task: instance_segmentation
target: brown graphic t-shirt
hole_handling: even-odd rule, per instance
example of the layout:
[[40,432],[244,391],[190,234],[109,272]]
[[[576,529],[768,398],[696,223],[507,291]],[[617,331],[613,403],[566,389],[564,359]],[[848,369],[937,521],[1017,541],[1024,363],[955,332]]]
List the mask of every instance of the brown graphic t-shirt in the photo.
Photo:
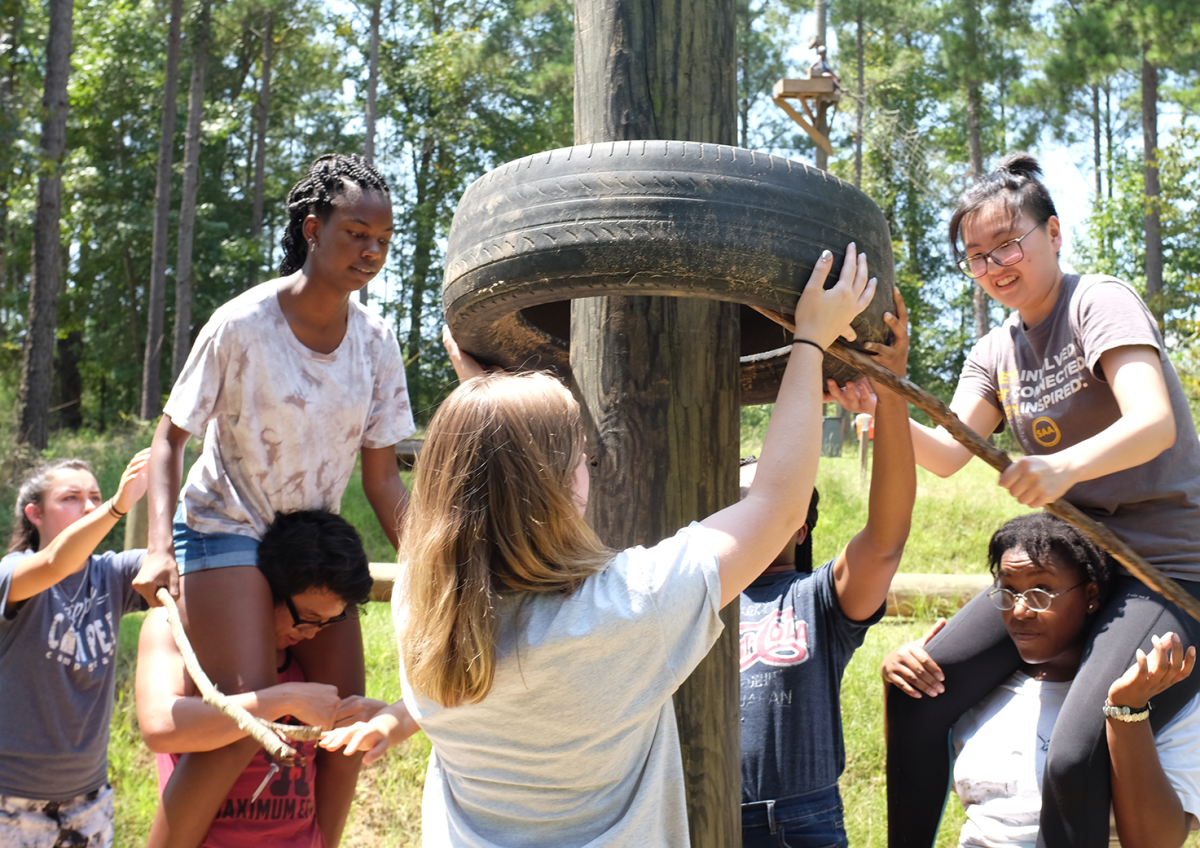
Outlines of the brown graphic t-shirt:
[[1074,485],[1064,498],[1107,526],[1150,563],[1175,579],[1200,580],[1200,443],[1179,379],[1165,352],[1164,344],[1154,319],[1137,294],[1126,284],[1109,276],[1064,276],[1057,302],[1049,317],[1033,328],[1026,328],[1017,313],[978,342],[966,363],[955,394],[982,397],[1001,410],[1024,452],[1039,455],[1055,453],[1089,438],[1106,429],[1120,417],[1120,409],[1100,366],[1100,354],[1120,346],[1148,345],[1159,352],[1176,426],[1176,444],[1148,463]]
[[204,451],[189,473],[181,496],[187,526],[201,533],[230,533],[260,538],[277,513],[317,508],[337,512],[360,449],[389,447],[416,430],[408,398],[403,363],[395,336],[383,320],[351,299],[346,334],[337,350],[325,355],[305,347],[294,335],[277,300],[278,281],[269,281],[228,302],[215,313],[200,334],[163,410],[179,428],[204,437]]

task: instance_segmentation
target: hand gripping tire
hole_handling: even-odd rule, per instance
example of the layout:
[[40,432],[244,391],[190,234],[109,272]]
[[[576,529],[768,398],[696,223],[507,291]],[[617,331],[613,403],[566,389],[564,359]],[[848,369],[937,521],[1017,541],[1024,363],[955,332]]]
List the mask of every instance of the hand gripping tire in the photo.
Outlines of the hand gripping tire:
[[[829,248],[836,256],[828,285],[838,277],[846,245],[852,241],[867,254],[870,271],[879,281],[873,301],[853,323],[859,341],[885,341],[890,333],[881,316],[892,308],[893,262],[889,230],[882,212],[865,194],[829,174],[783,158],[729,146],[673,141],[622,141],[553,150],[508,163],[477,179],[462,196],[449,235],[443,290],[445,317],[461,347],[487,363],[550,369],[569,381],[570,299],[603,295],[650,295],[710,298],[741,303],[741,375],[743,404],[773,402],[790,348],[786,332],[750,307],[760,307],[790,315],[821,251]],[[827,355],[824,373],[842,382],[858,375]]]

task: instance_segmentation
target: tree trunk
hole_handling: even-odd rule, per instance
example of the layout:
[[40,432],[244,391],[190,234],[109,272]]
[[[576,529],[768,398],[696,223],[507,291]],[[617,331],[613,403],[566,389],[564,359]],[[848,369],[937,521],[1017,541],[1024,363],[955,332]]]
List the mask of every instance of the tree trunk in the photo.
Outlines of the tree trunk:
[[1102,199],[1102,176],[1103,164],[1101,154],[1101,119],[1099,101],[1099,84],[1091,84],[1092,102],[1093,136],[1094,172],[1095,189],[1097,204]]
[[57,298],[62,276],[60,224],[63,162],[66,140],[66,122],[69,103],[67,90],[73,34],[73,0],[49,0],[49,21],[47,41],[45,87],[42,105],[42,126],[39,154],[42,164],[37,190],[28,328],[23,353],[23,362],[18,404],[18,440],[40,450],[47,446],[49,407],[52,384],[53,347],[57,317]]
[[[0,0],[0,26],[8,33],[7,56],[0,66],[0,167],[0,300],[5,300],[4,293],[8,286],[8,221],[10,201],[10,183],[14,166],[13,157],[20,132],[20,126],[15,114],[14,96],[16,92],[17,58],[22,22],[23,4],[18,0]],[[0,320],[0,342],[6,338],[5,322]]]
[[1160,193],[1157,154],[1158,143],[1157,112],[1158,70],[1144,57],[1142,67],[1142,116],[1144,151],[1144,182],[1145,204],[1144,227],[1145,239],[1147,304],[1161,327],[1163,326],[1164,311],[1161,299],[1163,287],[1163,262],[1159,198]]
[[1106,154],[1107,184],[1107,196],[1109,200],[1113,199],[1114,170],[1113,149],[1113,129],[1111,105],[1111,86],[1106,82],[1105,87],[1105,131],[1106,139],[1105,144]]
[[138,286],[134,270],[134,265],[128,245],[122,245],[122,265],[125,275],[129,309],[130,331],[135,344],[137,359],[144,359],[143,336],[140,330],[140,320],[138,308]]
[[190,337],[193,284],[193,243],[198,194],[198,172],[203,120],[205,80],[209,53],[210,23],[210,0],[202,0],[197,16],[193,44],[188,119],[185,139],[183,180],[177,239],[175,318],[172,363],[172,379],[178,378],[190,351]]
[[855,187],[861,189],[862,179],[862,166],[865,96],[864,61],[864,15],[861,0],[857,7],[856,27],[857,87],[855,146]]
[[436,177],[434,163],[436,143],[432,134],[427,132],[422,142],[421,151],[416,164],[414,182],[416,204],[413,213],[414,222],[412,271],[409,310],[410,324],[405,354],[407,358],[415,356],[421,350],[421,323],[423,319],[424,296],[428,286],[428,277],[436,247],[437,227],[436,199],[438,195],[435,185]]
[[[981,96],[979,86],[973,84],[967,86],[967,116],[969,155],[970,156],[968,178],[973,181],[982,174],[983,162],[980,123],[979,119]],[[973,304],[975,337],[980,339],[990,331],[990,320],[988,296],[978,283],[973,283]]]
[[[263,227],[265,184],[265,163],[270,100],[271,69],[273,57],[274,39],[273,35],[275,11],[270,8],[267,12],[263,37],[262,70],[260,89],[256,109],[256,131],[254,167],[254,179],[250,238],[257,252]],[[257,284],[261,263],[256,260],[248,283],[248,288]]]
[[[736,500],[740,401],[738,377],[739,322],[736,305],[686,298],[607,297],[576,300],[572,303],[571,364],[584,413],[591,426],[596,474],[588,516],[602,539],[616,548],[654,542]],[[576,5],[575,143],[646,139],[676,139],[731,144],[736,138],[735,10],[732,0],[667,1],[602,0]],[[722,614],[726,627],[717,645],[675,695],[685,774],[691,844],[695,848],[726,848],[740,844],[740,766],[737,604],[730,604]]]
[[156,186],[150,281],[147,313],[147,339],[144,364],[140,418],[144,420],[156,419],[162,411],[160,382],[165,304],[165,282],[170,222],[171,191],[182,9],[182,0],[172,0],[170,9],[160,142]]
[[83,344],[83,331],[77,329],[56,340],[57,353],[58,397],[56,404],[57,412],[57,428],[78,431],[82,425],[82,407],[81,403],[83,384],[79,366]]
[[[369,42],[369,62],[365,122],[364,157],[370,165],[374,165],[375,153],[376,120],[381,14],[382,0],[373,0]],[[369,297],[369,282],[359,290],[360,303],[367,304]]]

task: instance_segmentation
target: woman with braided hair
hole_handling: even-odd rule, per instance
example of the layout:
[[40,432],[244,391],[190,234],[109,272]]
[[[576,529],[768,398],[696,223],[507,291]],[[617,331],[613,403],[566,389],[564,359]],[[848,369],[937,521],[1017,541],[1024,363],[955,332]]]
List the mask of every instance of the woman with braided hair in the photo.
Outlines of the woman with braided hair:
[[[336,512],[356,461],[361,456],[363,490],[393,545],[408,498],[398,475],[393,445],[415,430],[408,400],[403,363],[393,331],[351,297],[382,269],[394,228],[388,184],[359,156],[334,154],[320,157],[287,197],[289,217],[279,277],[253,288],[219,308],[201,332],[174,387],[153,440],[150,467],[148,554],[135,585],[154,606],[159,586],[179,597],[181,616],[200,663],[222,692],[236,695],[276,684],[273,604],[270,589],[256,565],[258,543],[277,513],[316,509]],[[151,832],[150,845],[192,848],[200,843],[220,803],[256,751],[256,743],[247,740],[213,751],[185,755],[168,784]],[[308,680],[336,685],[342,697],[364,694],[365,680],[360,624],[353,614],[293,650]],[[318,770],[317,820],[327,846],[338,845],[357,777],[358,761],[332,757]],[[181,487],[184,447],[191,436],[204,436],[203,452]]]

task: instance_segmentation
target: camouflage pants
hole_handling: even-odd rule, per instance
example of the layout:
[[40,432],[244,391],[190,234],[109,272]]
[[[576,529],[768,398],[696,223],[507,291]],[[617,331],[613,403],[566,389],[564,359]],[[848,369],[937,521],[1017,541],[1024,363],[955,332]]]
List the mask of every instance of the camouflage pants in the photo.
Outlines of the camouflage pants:
[[113,789],[106,787],[63,802],[51,802],[0,795],[0,844],[7,848],[111,848],[114,839],[113,816]]

